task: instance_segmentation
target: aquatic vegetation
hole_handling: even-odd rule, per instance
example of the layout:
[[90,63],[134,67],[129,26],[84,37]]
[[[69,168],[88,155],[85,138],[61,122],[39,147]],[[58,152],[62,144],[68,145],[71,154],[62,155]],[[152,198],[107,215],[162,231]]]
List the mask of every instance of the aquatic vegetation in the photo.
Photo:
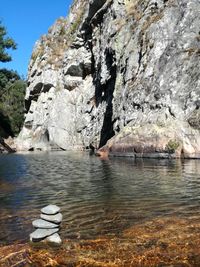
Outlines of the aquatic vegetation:
[[136,267],[176,266],[186,267],[200,266],[200,221],[198,216],[192,216],[188,218],[170,217],[162,217],[139,224],[134,225],[130,228],[124,231],[120,236],[112,237],[100,237],[94,240],[66,240],[61,247],[51,247],[45,244],[32,246],[19,244],[8,246],[0,247],[0,265],[5,267],[16,266],[72,266],[77,267],[84,266],[97,267],[95,266],[108,267],[124,267],[132,266]]

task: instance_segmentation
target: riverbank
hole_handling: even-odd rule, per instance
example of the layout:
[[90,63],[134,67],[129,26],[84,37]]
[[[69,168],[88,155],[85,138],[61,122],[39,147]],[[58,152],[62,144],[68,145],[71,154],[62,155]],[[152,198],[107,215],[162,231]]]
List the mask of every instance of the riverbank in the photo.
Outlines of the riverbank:
[[173,266],[180,267],[194,267],[200,266],[200,221],[198,216],[192,216],[187,218],[171,217],[160,217],[156,219],[147,221],[142,224],[137,224],[126,230],[118,236],[114,237],[102,236],[93,240],[65,240],[61,247],[50,247],[46,245],[16,244],[0,247],[0,266],[4,267],[19,266],[68,266],[73,267],[84,266],[97,267],[95,266],[108,267],[126,267],[130,266],[139,267]]

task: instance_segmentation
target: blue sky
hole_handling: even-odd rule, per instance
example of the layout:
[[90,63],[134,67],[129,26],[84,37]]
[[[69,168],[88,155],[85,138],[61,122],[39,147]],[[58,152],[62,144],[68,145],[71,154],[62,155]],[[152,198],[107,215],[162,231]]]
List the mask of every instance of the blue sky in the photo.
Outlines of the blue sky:
[[5,0],[1,0],[0,5],[0,19],[7,30],[8,36],[13,38],[17,44],[17,50],[13,51],[8,49],[9,54],[12,55],[12,62],[6,63],[0,63],[0,68],[6,68],[15,70],[21,75],[26,77],[27,73],[28,66],[29,60],[31,56],[32,50],[35,43],[43,34],[47,33],[48,29],[55,21],[55,20],[61,16],[66,17],[70,6],[73,0],[15,0],[9,1]]

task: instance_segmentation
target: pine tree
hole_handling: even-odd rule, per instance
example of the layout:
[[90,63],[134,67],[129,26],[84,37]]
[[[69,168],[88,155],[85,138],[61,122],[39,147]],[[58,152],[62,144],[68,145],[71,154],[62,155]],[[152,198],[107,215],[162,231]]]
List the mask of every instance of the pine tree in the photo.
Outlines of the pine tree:
[[[24,98],[26,85],[25,81],[21,79],[17,72],[3,68],[4,69],[0,69],[0,136],[4,137],[8,137],[9,135],[13,136],[19,132],[23,123],[24,119]],[[8,62],[12,60],[11,56],[7,53],[7,49],[16,49],[16,45],[15,41],[11,38],[7,36],[7,32],[5,28],[0,21],[0,62]]]
[[1,20],[0,23],[0,62],[8,62],[12,60],[11,56],[8,54],[6,50],[9,49],[16,49],[17,47],[16,43],[15,42],[12,38],[8,37],[7,36],[7,32],[4,26],[3,27]]

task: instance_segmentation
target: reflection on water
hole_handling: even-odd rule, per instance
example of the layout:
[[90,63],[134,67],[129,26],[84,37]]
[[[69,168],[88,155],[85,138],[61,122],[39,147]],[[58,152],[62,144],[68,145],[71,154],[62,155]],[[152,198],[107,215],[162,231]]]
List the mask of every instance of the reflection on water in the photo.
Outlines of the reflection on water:
[[61,232],[63,238],[94,238],[100,235],[109,235],[120,234],[122,230],[136,223],[162,216],[176,215],[182,217],[186,217],[193,214],[200,215],[199,203],[200,199],[200,161],[190,160],[182,162],[165,160],[141,160],[114,158],[107,160],[102,160],[94,156],[90,156],[86,153],[53,152],[55,153],[43,153],[0,155],[0,244],[16,241],[27,241],[32,228],[31,221],[39,217],[39,211],[44,205],[55,204],[61,206],[64,219]]

